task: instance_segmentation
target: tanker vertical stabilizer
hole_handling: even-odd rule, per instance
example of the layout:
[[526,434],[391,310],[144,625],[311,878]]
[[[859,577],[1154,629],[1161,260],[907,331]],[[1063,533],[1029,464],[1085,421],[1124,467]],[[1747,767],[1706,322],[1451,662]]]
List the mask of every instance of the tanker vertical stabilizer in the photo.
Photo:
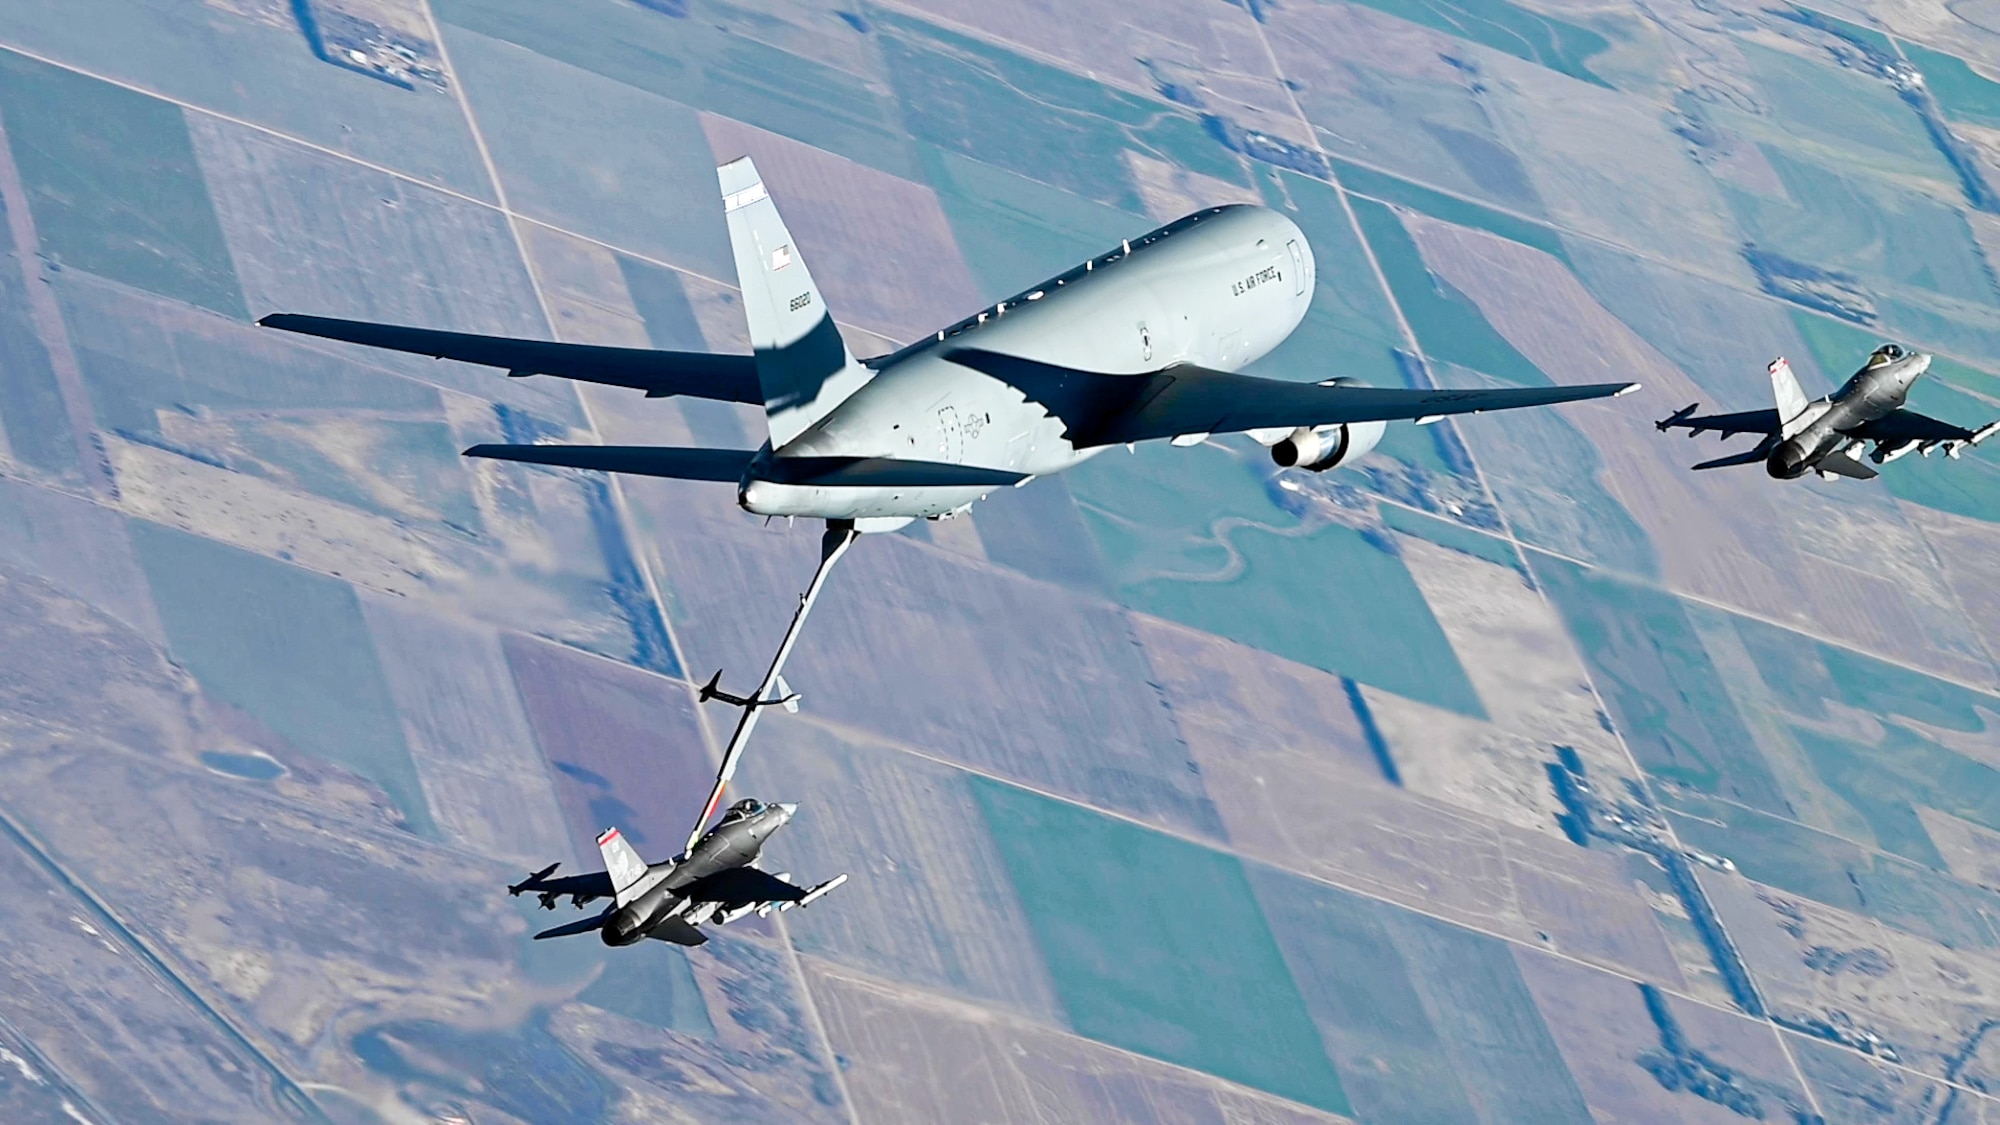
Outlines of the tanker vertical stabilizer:
[[850,354],[804,261],[750,158],[744,157],[718,168],[718,178],[773,448],[777,450],[835,408],[868,380],[870,372]]

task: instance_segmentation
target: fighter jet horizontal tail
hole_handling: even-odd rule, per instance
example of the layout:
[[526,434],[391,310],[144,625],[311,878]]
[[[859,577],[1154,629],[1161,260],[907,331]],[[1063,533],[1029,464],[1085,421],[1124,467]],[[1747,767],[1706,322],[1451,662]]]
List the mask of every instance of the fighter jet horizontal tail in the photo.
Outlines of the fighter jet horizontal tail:
[[540,374],[642,390],[648,397],[681,396],[760,405],[763,401],[754,356],[662,351],[495,337],[295,314],[271,314],[257,322],[264,327],[369,346],[508,369],[513,377]]
[[569,923],[539,932],[533,936],[535,940],[569,936],[600,930],[616,912],[617,907],[613,905],[597,916]]
[[1234,374],[1183,363],[1142,375],[1116,375],[1084,371],[978,349],[958,348],[944,354],[947,359],[982,372],[1014,388],[1064,422],[1071,442],[1080,449],[1199,433],[1221,433],[1373,421],[1406,420],[1555,404],[1624,394],[1639,388],[1636,382],[1538,388],[1412,390],[1301,383]]
[[1767,453],[1761,444],[1757,447],[1735,454],[1696,464],[1691,469],[1700,470],[1762,463],[1766,458]]

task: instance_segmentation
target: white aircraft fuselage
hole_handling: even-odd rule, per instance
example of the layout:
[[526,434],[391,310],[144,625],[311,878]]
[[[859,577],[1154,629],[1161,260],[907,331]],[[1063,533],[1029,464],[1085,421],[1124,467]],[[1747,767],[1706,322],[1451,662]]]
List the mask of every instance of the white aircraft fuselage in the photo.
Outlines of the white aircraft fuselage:
[[1291,220],[1270,209],[1238,204],[1199,212],[894,353],[876,364],[873,376],[821,419],[775,450],[766,445],[739,484],[739,505],[755,514],[885,522],[955,513],[993,490],[991,485],[942,487],[816,487],[775,481],[767,475],[773,457],[810,456],[900,458],[980,466],[1036,476],[1059,472],[1102,452],[1103,446],[1078,448],[1065,437],[1065,424],[1005,382],[946,358],[943,353],[963,346],[1084,371],[1140,375],[1180,362],[1233,372],[1270,352],[1297,328],[1312,301],[1315,265],[1306,237]]

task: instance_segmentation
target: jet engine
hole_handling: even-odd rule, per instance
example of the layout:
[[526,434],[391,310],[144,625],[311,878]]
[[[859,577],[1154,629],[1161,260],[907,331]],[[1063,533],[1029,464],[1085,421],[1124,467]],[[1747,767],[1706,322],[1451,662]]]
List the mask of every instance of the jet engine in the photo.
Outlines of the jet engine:
[[[1290,429],[1262,429],[1249,431],[1249,436],[1270,448],[1274,462],[1282,467],[1300,467],[1313,472],[1321,472],[1354,462],[1374,449],[1383,435],[1386,425],[1382,420]],[[1351,377],[1338,377],[1320,382],[1319,386],[1368,386],[1364,381]]]
[[1299,467],[1314,472],[1321,472],[1354,462],[1374,449],[1384,434],[1386,423],[1379,420],[1320,427],[1299,427],[1271,446],[1271,455],[1276,464],[1283,467]]

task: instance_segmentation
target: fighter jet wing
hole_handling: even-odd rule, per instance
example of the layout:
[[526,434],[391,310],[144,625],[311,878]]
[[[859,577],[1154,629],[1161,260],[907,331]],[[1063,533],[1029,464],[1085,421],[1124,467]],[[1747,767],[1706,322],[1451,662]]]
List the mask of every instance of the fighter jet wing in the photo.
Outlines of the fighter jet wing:
[[1070,442],[1080,448],[1164,438],[1195,433],[1225,433],[1259,429],[1424,418],[1553,404],[1618,395],[1638,388],[1634,383],[1515,389],[1421,390],[1311,384],[1246,376],[1184,364],[1137,376],[1088,372],[977,349],[953,349],[944,357],[993,377],[1017,389],[1066,423]]
[[1908,441],[1938,442],[1947,441],[1969,441],[1975,437],[1975,432],[1907,409],[1898,409],[1883,417],[1864,424],[1846,432],[1853,437],[1892,444]]
[[508,369],[513,377],[540,374],[642,390],[649,397],[681,396],[760,405],[764,402],[752,356],[659,351],[495,337],[293,314],[271,314],[258,321],[261,326],[369,346]]
[[699,901],[714,901],[728,903],[772,902],[800,901],[807,894],[806,890],[755,868],[739,867],[721,871],[691,883],[680,892],[686,897]]

